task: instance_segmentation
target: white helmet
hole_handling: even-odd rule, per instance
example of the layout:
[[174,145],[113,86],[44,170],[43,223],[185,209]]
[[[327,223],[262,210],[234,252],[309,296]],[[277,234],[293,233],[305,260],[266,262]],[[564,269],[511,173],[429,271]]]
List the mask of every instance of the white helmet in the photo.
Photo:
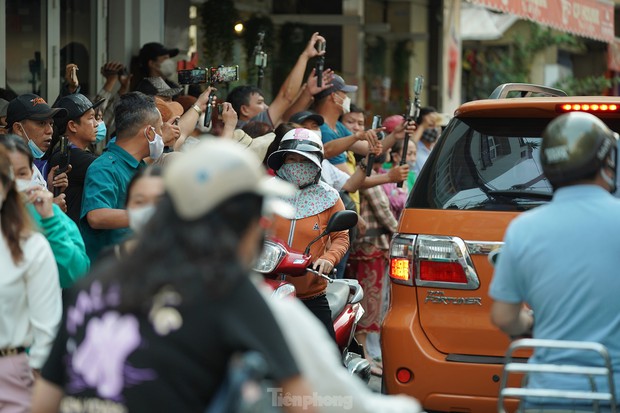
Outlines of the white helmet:
[[297,153],[305,157],[315,164],[320,170],[323,157],[323,145],[320,137],[314,132],[310,130],[302,128],[296,128],[286,133],[283,137],[277,151],[274,151],[268,158],[267,162],[269,167],[277,171],[284,164],[284,155],[287,153]]

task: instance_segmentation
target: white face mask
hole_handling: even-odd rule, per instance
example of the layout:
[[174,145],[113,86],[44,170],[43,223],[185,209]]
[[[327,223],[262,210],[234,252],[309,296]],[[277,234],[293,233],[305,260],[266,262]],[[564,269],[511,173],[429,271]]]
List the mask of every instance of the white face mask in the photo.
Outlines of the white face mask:
[[341,104],[340,104],[343,110],[343,115],[350,113],[351,98],[349,96],[345,96],[343,99]]
[[24,179],[15,179],[16,186],[17,192],[24,192],[29,189],[35,187],[40,187],[46,189],[46,184],[40,181],[39,177],[34,174],[30,180]]
[[167,78],[172,76],[175,74],[177,65],[175,61],[169,58],[160,63],[159,66],[159,70],[163,78]]
[[127,208],[128,215],[129,225],[131,229],[135,232],[141,231],[144,226],[150,219],[153,215],[156,209],[155,205],[152,204],[144,206],[135,208]]
[[149,155],[151,159],[158,159],[163,153],[164,148],[164,144],[162,136],[156,133],[154,128],[151,128],[155,134],[153,141],[149,141],[148,135],[146,131],[144,133],[149,145]]

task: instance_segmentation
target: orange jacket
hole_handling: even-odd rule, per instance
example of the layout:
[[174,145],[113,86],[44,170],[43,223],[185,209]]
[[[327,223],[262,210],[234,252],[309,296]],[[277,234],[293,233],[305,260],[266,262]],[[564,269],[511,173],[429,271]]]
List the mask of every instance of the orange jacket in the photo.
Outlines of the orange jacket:
[[[273,235],[284,242],[291,244],[290,240],[292,235],[292,245],[288,245],[294,250],[303,252],[309,243],[321,233],[326,227],[330,217],[335,213],[344,209],[343,202],[339,200],[332,207],[316,215],[297,220],[290,220],[276,216]],[[313,263],[320,258],[327,260],[335,266],[342,259],[349,247],[349,240],[348,231],[341,231],[329,234],[312,245],[310,251]],[[327,280],[309,272],[302,276],[287,276],[286,280],[295,286],[297,295],[300,299],[312,299],[326,292]],[[294,224],[293,234],[291,234],[291,228]]]

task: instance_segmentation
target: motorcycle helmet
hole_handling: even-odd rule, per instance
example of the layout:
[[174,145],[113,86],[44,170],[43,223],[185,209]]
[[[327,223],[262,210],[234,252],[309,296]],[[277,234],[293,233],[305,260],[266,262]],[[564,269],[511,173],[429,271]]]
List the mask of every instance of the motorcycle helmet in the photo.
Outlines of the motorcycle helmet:
[[284,156],[288,153],[296,153],[301,155],[308,159],[317,166],[321,171],[321,163],[323,159],[323,145],[320,137],[315,132],[302,128],[297,128],[289,131],[283,136],[278,149],[271,154],[268,158],[267,163],[269,167],[276,171],[284,164]]
[[604,173],[600,174],[610,186],[615,187],[617,147],[618,134],[612,131],[598,118],[590,113],[580,112],[571,112],[560,116],[551,121],[543,133],[541,149],[541,160],[543,172],[551,184],[556,187],[568,184],[575,181],[592,177],[604,166],[607,158],[607,165],[615,171],[613,180]]

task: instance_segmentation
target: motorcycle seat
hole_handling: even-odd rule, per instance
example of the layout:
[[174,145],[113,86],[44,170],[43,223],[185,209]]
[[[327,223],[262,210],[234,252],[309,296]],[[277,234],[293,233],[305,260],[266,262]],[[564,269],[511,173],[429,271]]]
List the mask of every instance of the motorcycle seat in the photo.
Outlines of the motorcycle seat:
[[334,320],[341,314],[348,302],[350,290],[348,284],[341,282],[335,281],[328,284],[327,287],[326,295],[329,305],[331,312],[332,320]]

